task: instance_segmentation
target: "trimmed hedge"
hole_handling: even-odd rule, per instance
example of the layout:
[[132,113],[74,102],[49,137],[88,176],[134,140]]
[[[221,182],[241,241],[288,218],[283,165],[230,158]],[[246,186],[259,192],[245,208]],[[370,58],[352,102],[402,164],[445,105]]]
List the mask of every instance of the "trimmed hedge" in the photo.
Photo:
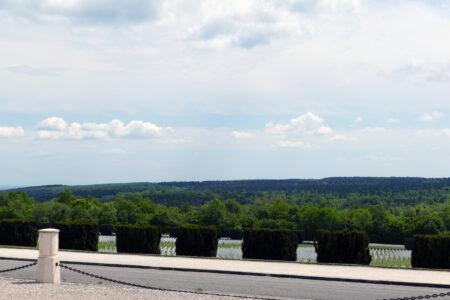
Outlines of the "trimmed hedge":
[[0,222],[0,244],[5,245],[27,246],[31,247],[35,247],[37,243],[38,234],[36,224],[33,220],[29,220],[9,219],[5,219]]
[[243,258],[260,259],[277,260],[296,261],[296,252],[298,245],[298,237],[296,232],[288,229],[266,229],[257,228],[244,230],[242,250],[243,254]]
[[111,224],[102,224],[100,225],[99,226],[99,231],[101,234],[102,235],[112,235],[114,230],[114,226]]
[[414,238],[412,237],[408,237],[403,239],[403,243],[405,247],[406,250],[412,250],[413,248],[414,242]]
[[98,238],[99,232],[97,223],[82,223],[74,222],[76,223],[66,222],[57,222],[54,227],[60,230],[59,237],[59,248],[62,249],[87,250],[90,251],[98,251]]
[[415,235],[414,240],[412,253],[411,260],[412,267],[429,268],[450,269],[450,235]]
[[176,243],[176,255],[196,256],[215,257],[217,253],[218,239],[217,228],[214,226],[182,225],[178,227],[178,231]]
[[330,263],[342,263],[355,264],[370,265],[371,258],[368,247],[369,242],[368,235],[365,231],[334,231],[320,230],[316,232],[315,239],[319,245],[315,245],[317,256],[317,262]]
[[228,230],[222,230],[220,233],[220,238],[227,237],[234,240],[241,240],[243,237],[243,231],[239,229],[232,229]]
[[135,225],[121,225],[116,227],[116,242],[117,252],[134,253],[156,254],[160,254],[160,248],[161,232],[159,227],[147,225],[143,226]]
[[294,230],[297,235],[298,243],[299,244],[303,243],[305,234],[304,231],[305,230]]
[[162,234],[167,234],[171,237],[177,237],[178,231],[178,227],[164,226],[160,228]]

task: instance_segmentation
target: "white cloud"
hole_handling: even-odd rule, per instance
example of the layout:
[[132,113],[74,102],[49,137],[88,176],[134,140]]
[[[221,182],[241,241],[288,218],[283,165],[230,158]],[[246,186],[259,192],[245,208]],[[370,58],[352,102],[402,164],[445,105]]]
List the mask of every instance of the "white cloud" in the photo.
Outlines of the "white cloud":
[[200,5],[200,9],[203,13],[199,22],[195,22],[195,25],[190,27],[190,38],[196,46],[215,48],[225,48],[229,46],[236,46],[240,48],[249,49],[264,45],[268,45],[274,40],[295,35],[309,35],[307,26],[303,20],[298,18],[295,14],[289,13],[284,9],[280,9],[277,4],[270,1],[245,1],[245,5],[241,0],[231,1],[226,4],[212,4],[205,1]]
[[444,115],[443,113],[439,112],[435,111],[437,112],[427,113],[426,113],[420,116],[419,119],[424,122],[432,122],[441,119]]
[[355,119],[355,123],[359,123],[363,121],[363,118],[362,117],[358,117]]
[[430,129],[424,130],[426,129],[419,130],[415,133],[418,135],[422,137],[450,137],[450,128],[444,128],[440,129]]
[[283,141],[279,141],[276,145],[276,146],[281,147],[291,148],[295,148],[304,149],[309,148],[312,146],[309,144],[301,141],[297,141],[285,140]]
[[352,140],[355,138],[344,135],[336,134],[338,135],[334,135],[331,139],[331,141],[347,141]]
[[130,121],[126,126],[121,120],[113,120],[108,123],[82,123],[74,122],[68,125],[66,121],[61,118],[55,117],[45,119],[36,126],[38,131],[37,134],[39,138],[46,139],[57,139],[61,138],[70,139],[95,139],[118,138],[144,138],[161,136],[163,132],[167,132],[173,130],[169,127],[160,127],[152,123],[136,120]]
[[385,128],[381,127],[367,127],[362,130],[364,132],[372,133],[376,133],[385,132],[386,130]]
[[388,118],[386,121],[386,122],[391,124],[395,124],[399,123],[399,120],[395,118]]
[[119,120],[114,120],[109,123],[110,131],[113,136],[120,137],[137,137],[160,136],[164,130],[171,130],[171,128],[169,127],[164,128],[148,122],[138,121],[132,121],[125,125]]
[[437,61],[416,59],[414,58],[402,67],[399,68],[399,74],[406,75],[410,79],[416,82],[441,83],[448,83],[450,79],[450,61]]
[[334,132],[331,128],[324,125],[324,119],[310,112],[308,112],[292,119],[287,123],[278,123],[270,122],[265,125],[265,133],[270,135],[272,138],[279,139],[274,145],[275,147],[298,148],[303,149],[311,147],[311,143],[315,143],[314,139],[323,136],[328,136]]
[[438,135],[441,136],[446,136],[450,137],[450,128],[445,128],[440,130],[439,129]]
[[21,127],[12,127],[0,126],[0,137],[19,137],[24,135],[24,129]]
[[36,129],[40,130],[51,131],[61,131],[65,130],[68,126],[66,121],[64,119],[57,117],[50,117],[42,121],[37,124]]
[[232,131],[231,135],[235,138],[239,139],[243,138],[247,138],[252,136],[251,134],[243,131]]
[[265,130],[266,132],[275,136],[301,136],[324,135],[331,134],[334,132],[330,127],[324,126],[324,121],[325,120],[310,112],[308,112],[296,118],[290,120],[289,123],[283,124],[281,123],[277,124],[273,122],[266,123]]

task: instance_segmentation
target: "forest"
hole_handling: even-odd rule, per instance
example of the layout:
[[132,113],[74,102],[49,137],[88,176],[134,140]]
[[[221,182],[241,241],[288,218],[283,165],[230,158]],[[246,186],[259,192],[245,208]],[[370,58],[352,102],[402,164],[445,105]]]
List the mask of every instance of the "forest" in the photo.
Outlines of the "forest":
[[337,230],[344,229],[361,229],[367,231],[371,242],[402,244],[405,238],[420,233],[440,234],[450,232],[450,178],[431,179],[417,178],[378,178],[348,177],[346,178],[328,178],[317,180],[258,180],[112,184],[80,186],[40,186],[0,192],[0,219],[11,218],[33,219],[41,226],[50,225],[60,221],[81,221],[96,222],[101,225],[136,224],[150,224],[172,229],[181,224],[215,225],[223,236],[228,236],[230,232],[254,227],[271,228],[284,228],[304,230],[306,239],[312,240],[316,230],[321,229]]

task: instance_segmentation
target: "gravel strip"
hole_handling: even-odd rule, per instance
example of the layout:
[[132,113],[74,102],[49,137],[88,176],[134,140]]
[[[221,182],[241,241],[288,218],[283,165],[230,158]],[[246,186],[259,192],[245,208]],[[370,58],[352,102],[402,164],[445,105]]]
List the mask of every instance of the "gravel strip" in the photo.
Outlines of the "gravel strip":
[[48,284],[38,283],[33,280],[26,280],[0,277],[0,299],[91,299],[156,299],[160,300],[169,299],[199,299],[203,300],[214,299],[240,299],[233,297],[222,297],[206,295],[171,292],[156,291],[116,285],[110,285],[106,286],[89,284],[63,283],[59,284]]

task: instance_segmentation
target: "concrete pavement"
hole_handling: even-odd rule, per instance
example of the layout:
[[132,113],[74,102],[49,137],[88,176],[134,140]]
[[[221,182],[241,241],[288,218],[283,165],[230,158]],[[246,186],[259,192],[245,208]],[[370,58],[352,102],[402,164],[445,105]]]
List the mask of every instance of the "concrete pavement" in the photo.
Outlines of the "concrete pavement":
[[[98,253],[77,251],[59,251],[61,263],[71,263],[142,268],[148,268],[170,270],[205,272],[284,277],[309,279],[390,284],[432,287],[450,288],[450,271],[388,268],[357,266],[321,264],[309,264],[290,262],[243,260],[228,260],[212,258],[176,257],[153,255],[119,254]],[[35,260],[38,256],[38,250],[17,248],[0,248],[0,258],[27,260]]]

